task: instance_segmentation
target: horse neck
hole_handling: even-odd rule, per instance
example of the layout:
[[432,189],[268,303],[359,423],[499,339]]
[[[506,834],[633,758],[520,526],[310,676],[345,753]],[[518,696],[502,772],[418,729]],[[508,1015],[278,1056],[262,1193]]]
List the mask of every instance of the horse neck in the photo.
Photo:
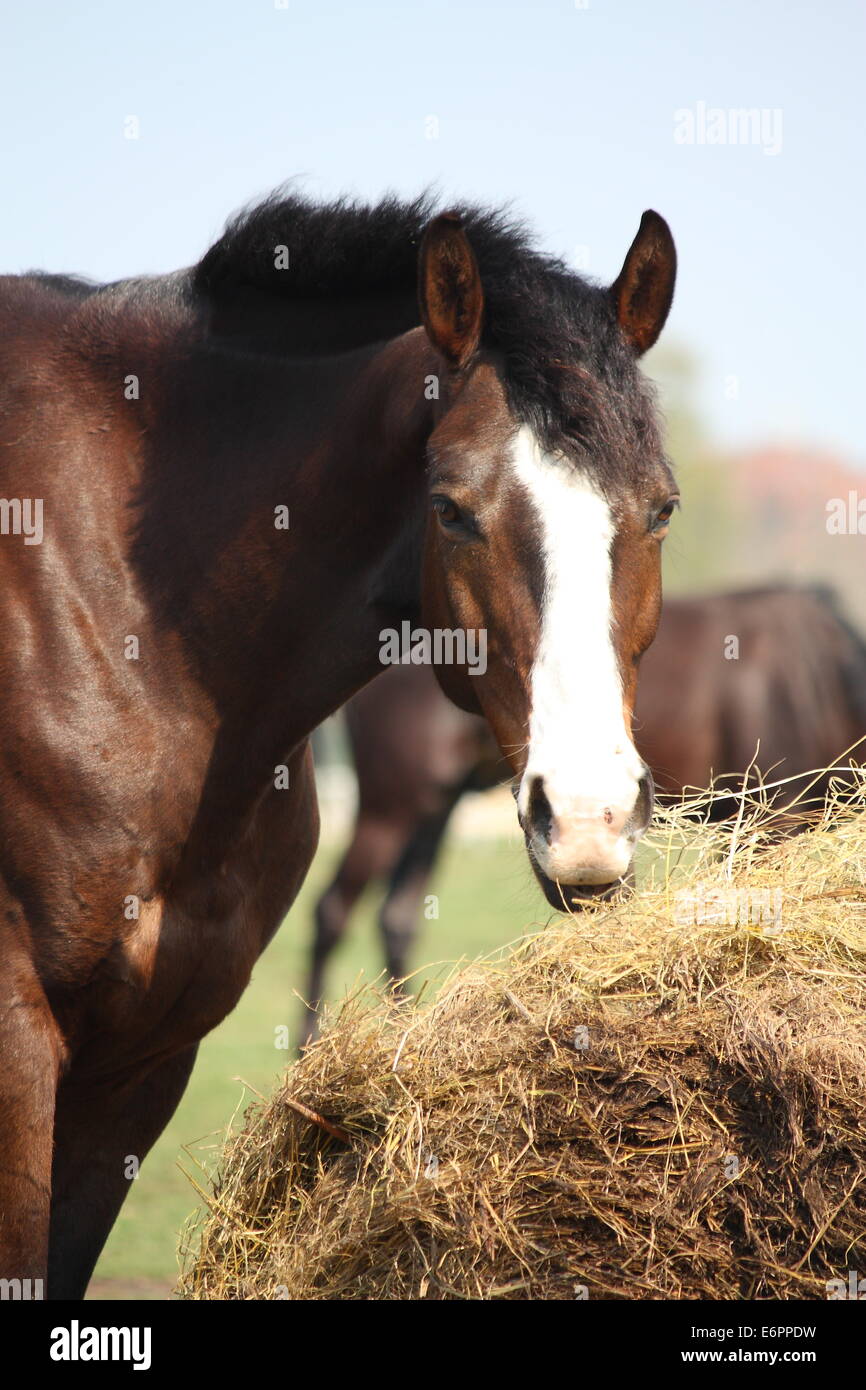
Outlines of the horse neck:
[[[142,512],[133,558],[159,617],[180,633],[194,671],[218,711],[220,742],[229,751],[243,747],[243,773],[225,766],[221,796],[229,785],[238,810],[252,803],[273,770],[312,729],[379,671],[379,632],[415,612],[420,582],[424,484],[424,448],[432,423],[432,403],[425,399],[425,377],[436,368],[425,335],[418,329],[386,344],[340,357],[303,362],[229,354],[209,346],[192,352],[179,371],[167,372],[160,417],[151,423],[141,492]],[[289,508],[288,530],[275,525],[277,507]]]

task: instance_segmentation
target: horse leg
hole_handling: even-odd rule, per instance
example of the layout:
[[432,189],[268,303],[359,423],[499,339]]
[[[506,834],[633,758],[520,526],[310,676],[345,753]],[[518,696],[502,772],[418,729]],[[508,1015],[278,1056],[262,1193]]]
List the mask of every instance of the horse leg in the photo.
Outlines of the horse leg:
[[56,1093],[62,1050],[59,1033],[36,973],[21,944],[29,933],[14,929],[23,923],[19,909],[5,894],[0,894],[5,920],[0,939],[3,967],[0,989],[0,1205],[0,1278],[14,1282],[3,1286],[7,1296],[43,1297],[47,1273],[53,1125]]
[[299,1043],[301,1049],[318,1035],[318,1011],[322,997],[325,969],[329,957],[346,932],[352,910],[369,882],[388,872],[399,852],[404,833],[401,827],[383,820],[361,814],[357,820],[352,840],[341,861],[334,878],[314,908],[315,932],[307,996],[309,1002]]
[[406,976],[408,959],[417,935],[421,904],[452,813],[459,797],[455,796],[444,808],[420,821],[395,867],[379,917],[379,926],[385,951],[387,968],[392,981],[399,984]]
[[197,1051],[197,1043],[153,1067],[142,1079],[118,1087],[110,1082],[77,1082],[71,1073],[58,1090],[55,1132],[56,1140],[52,1187],[48,1271],[48,1294],[51,1299],[82,1299],[94,1268],[140,1164],[172,1116],[186,1088]]

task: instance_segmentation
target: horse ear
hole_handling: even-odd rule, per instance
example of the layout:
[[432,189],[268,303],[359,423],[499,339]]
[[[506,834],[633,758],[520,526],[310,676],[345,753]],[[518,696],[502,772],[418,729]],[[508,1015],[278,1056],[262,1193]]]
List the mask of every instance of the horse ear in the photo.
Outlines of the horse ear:
[[655,343],[666,321],[673,297],[677,261],[674,241],[666,221],[654,211],[648,209],[643,214],[638,232],[627,254],[620,274],[610,289],[621,331],[639,356]]
[[444,213],[431,220],[423,235],[419,255],[419,302],[422,321],[431,343],[454,368],[461,370],[467,366],[477,351],[480,343],[484,301],[480,275],[474,253],[457,214]]

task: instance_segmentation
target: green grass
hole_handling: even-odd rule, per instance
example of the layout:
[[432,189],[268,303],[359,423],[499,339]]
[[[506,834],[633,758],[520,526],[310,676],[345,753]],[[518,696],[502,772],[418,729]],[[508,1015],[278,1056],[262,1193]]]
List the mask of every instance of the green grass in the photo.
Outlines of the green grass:
[[[232,1114],[240,1114],[254,1096],[244,1084],[266,1094],[294,1054],[275,1047],[276,1028],[287,1026],[292,1050],[300,1026],[302,1007],[296,993],[304,994],[311,929],[311,908],[334,868],[337,848],[326,847],[320,852],[296,904],[255,970],[253,980],[234,1012],[203,1042],[191,1082],[175,1116],[144,1163],[96,1269],[90,1297],[165,1298],[176,1279],[178,1232],[198,1203],[194,1189],[180,1168],[195,1173],[195,1162],[214,1162]],[[414,964],[433,961],[416,976],[413,987],[441,978],[452,961],[488,953],[552,917],[533,880],[520,842],[460,844],[452,840],[448,845],[429,889],[439,897],[439,919],[424,922]],[[371,890],[361,902],[347,940],[334,957],[328,980],[328,998],[337,999],[360,979],[376,979],[384,963],[375,924],[378,895]]]

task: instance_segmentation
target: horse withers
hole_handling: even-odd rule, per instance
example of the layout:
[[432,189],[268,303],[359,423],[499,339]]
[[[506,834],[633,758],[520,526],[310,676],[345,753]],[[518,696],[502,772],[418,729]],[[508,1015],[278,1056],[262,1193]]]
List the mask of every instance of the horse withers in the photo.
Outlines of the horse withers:
[[0,282],[0,468],[9,517],[41,515],[41,541],[12,525],[0,539],[0,948],[0,1277],[47,1278],[49,1297],[80,1297],[139,1164],[179,1103],[201,1038],[232,1009],[302,882],[317,843],[317,816],[308,733],[379,671],[380,633],[409,621],[429,630],[484,629],[488,644],[483,675],[453,665],[438,672],[450,695],[488,718],[516,780],[529,857],[551,902],[604,890],[623,874],[650,813],[650,784],[629,732],[638,657],[654,636],[660,601],[659,552],[676,494],[637,359],[660,333],[672,299],[676,257],[665,221],[647,212],[612,288],[594,287],[537,251],[499,214],[471,208],[434,217],[427,202],[323,205],[277,196],[235,220],[192,271],[98,287],[67,277],[13,276]]

